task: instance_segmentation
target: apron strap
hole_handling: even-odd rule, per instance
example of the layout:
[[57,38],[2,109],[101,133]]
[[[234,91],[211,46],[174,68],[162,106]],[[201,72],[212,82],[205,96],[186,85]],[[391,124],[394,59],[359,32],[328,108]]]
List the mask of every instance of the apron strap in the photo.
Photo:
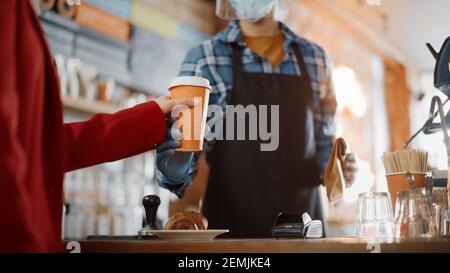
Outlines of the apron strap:
[[292,42],[291,47],[293,50],[299,66],[300,71],[302,76],[306,77],[307,81],[311,84],[312,83],[309,75],[307,67],[305,63],[303,55],[301,50],[300,45],[297,44]]
[[[231,43],[232,53],[232,64],[233,76],[236,77],[242,72],[242,58],[241,49],[239,45],[235,43]],[[306,77],[309,82],[311,83],[311,81],[306,64],[305,63],[303,55],[300,46],[295,43],[292,43],[291,46],[294,52],[294,54],[297,60],[301,74]]]
[[242,57],[241,50],[240,46],[236,43],[232,43],[231,45],[232,51],[232,64],[233,76],[235,77],[239,75],[242,71]]
[[228,92],[227,93],[226,97],[226,101],[228,104],[231,100],[231,93],[233,92],[234,86],[239,78],[242,72],[242,57],[241,50],[240,46],[236,43],[232,43],[231,45],[232,53],[232,65],[233,85],[233,89]]
[[300,45],[296,43],[292,43],[291,46],[293,50],[295,55],[300,69],[301,77],[305,77],[306,82],[308,82],[308,84],[309,90],[305,91],[309,93],[309,98],[313,100],[314,95],[314,91],[310,75],[305,62],[304,60],[304,56],[302,53]]
[[[240,46],[236,43],[231,43],[232,55],[232,60],[233,80],[235,83],[239,76],[240,77],[242,70],[243,63],[242,62],[242,57],[241,50]],[[301,49],[299,45],[295,43],[291,43],[291,47],[293,50],[300,70],[301,76],[304,76],[306,80],[309,84],[312,92],[312,82],[306,65],[304,59]],[[227,92],[227,96],[226,100],[229,101],[231,96],[231,92]]]

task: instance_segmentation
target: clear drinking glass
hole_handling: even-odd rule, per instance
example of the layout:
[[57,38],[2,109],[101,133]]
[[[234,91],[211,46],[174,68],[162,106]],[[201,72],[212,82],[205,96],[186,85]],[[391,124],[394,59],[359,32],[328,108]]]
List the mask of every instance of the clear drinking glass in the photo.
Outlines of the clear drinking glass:
[[393,227],[391,203],[387,193],[361,193],[358,198],[356,232],[356,236],[357,238],[374,240],[379,241],[391,240],[393,237]]
[[433,213],[436,225],[436,229],[437,233],[441,236],[445,236],[448,231],[447,232],[448,227],[445,224],[446,215],[448,203],[447,202],[447,189],[443,187],[434,187],[432,193],[432,203]]
[[429,238],[433,238],[436,234],[436,227],[432,207],[432,200],[430,195],[426,193],[425,188],[419,188],[399,192],[398,195],[395,214],[394,229],[394,234],[396,239],[408,239]]
[[441,224],[441,230],[440,230],[442,238],[443,237],[450,237],[450,209],[447,209],[444,213],[443,218]]

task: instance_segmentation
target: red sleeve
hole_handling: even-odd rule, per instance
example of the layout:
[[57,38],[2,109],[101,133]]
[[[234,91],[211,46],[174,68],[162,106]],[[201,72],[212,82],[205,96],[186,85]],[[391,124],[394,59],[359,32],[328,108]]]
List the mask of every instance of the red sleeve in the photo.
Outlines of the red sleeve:
[[155,102],[151,101],[119,112],[114,114],[99,114],[87,121],[67,124],[64,127],[66,140],[67,160],[67,164],[66,171],[82,168],[106,162],[118,160],[150,150],[154,149],[155,145],[160,143],[164,140],[166,131],[166,124],[164,115],[161,109]]
[[20,246],[26,246],[31,240],[33,228],[27,220],[32,219],[26,214],[31,210],[26,206],[30,205],[27,194],[28,190],[25,179],[26,171],[26,156],[18,136],[19,121],[20,117],[19,112],[20,108],[18,87],[17,86],[16,41],[18,1],[6,1],[2,0],[0,3],[0,31],[2,38],[0,45],[0,157],[0,251],[3,249],[24,249]]

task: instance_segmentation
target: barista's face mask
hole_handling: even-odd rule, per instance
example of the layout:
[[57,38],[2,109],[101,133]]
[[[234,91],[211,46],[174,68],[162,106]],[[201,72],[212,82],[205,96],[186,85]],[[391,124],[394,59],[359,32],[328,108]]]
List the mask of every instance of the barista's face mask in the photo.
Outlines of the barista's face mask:
[[239,16],[239,18],[247,20],[253,23],[258,21],[270,13],[274,7],[276,0],[227,0],[230,4],[236,11]]

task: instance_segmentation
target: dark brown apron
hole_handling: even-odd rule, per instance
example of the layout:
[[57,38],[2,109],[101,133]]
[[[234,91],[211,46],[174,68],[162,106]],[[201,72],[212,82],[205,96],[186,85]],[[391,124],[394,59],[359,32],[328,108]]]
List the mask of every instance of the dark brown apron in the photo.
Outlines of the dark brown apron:
[[[210,167],[210,173],[202,210],[208,220],[210,229],[223,228],[231,230],[225,237],[232,238],[262,238],[271,237],[271,227],[278,213],[299,213],[308,212],[313,219],[322,220],[320,201],[318,187],[320,183],[320,173],[316,156],[316,145],[314,135],[313,106],[313,93],[307,69],[298,44],[292,47],[300,67],[302,76],[242,72],[241,49],[237,45],[233,45],[232,57],[234,82],[232,91],[227,101],[229,105],[268,105],[270,114],[270,105],[279,105],[279,148],[274,151],[260,151],[260,144],[265,142],[258,140],[217,140],[208,156]],[[245,124],[248,130],[248,116]]]

